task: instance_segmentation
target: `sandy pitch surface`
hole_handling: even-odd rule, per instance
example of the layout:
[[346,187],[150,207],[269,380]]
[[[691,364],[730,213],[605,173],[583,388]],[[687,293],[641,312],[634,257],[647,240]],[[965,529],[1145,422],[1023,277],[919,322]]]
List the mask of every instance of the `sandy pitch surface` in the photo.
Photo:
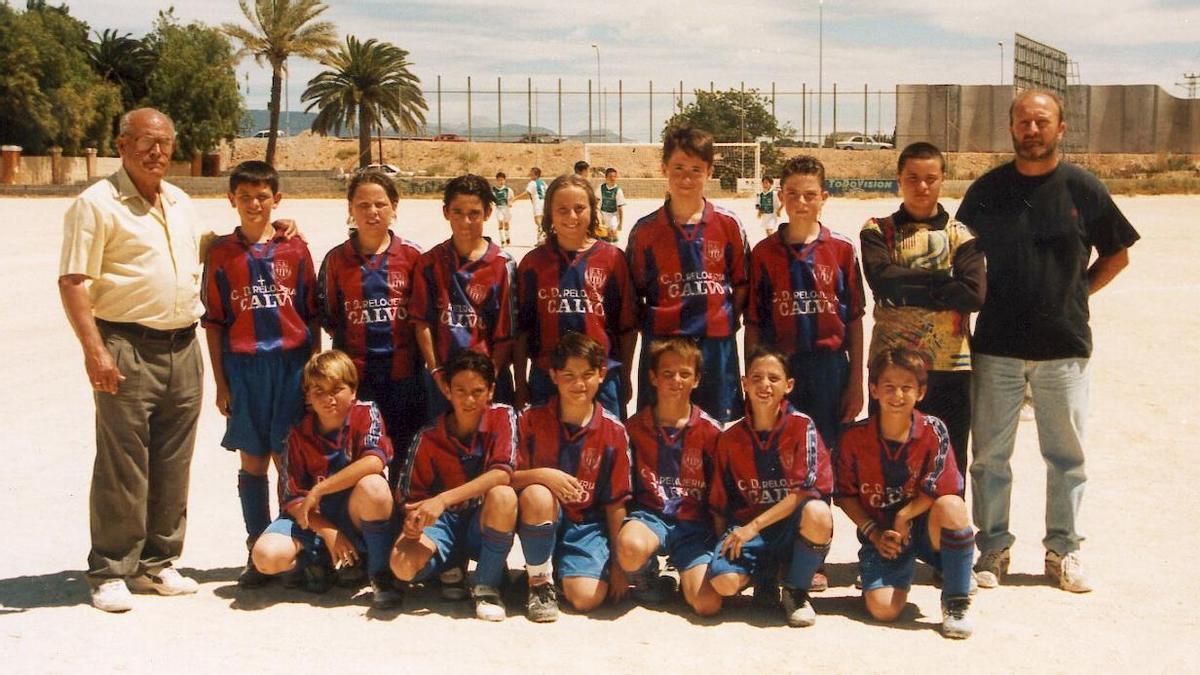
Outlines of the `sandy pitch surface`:
[[[952,671],[1188,671],[1197,668],[1186,645],[1200,638],[1192,602],[1200,593],[1197,549],[1191,545],[1200,507],[1193,491],[1200,471],[1189,457],[1198,430],[1195,388],[1200,369],[1193,341],[1200,330],[1195,298],[1200,282],[1199,248],[1189,226],[1200,213],[1198,197],[1142,197],[1117,200],[1144,238],[1133,249],[1131,267],[1091,303],[1096,340],[1088,434],[1088,490],[1083,513],[1084,554],[1097,591],[1080,597],[1049,587],[1041,573],[1045,473],[1031,422],[1021,424],[1014,461],[1013,562],[1007,585],[975,596],[976,635],[964,644],[940,638],[938,592],[920,572],[902,621],[887,627],[869,621],[852,584],[857,568],[853,527],[839,512],[828,568],[833,588],[815,597],[818,625],[805,630],[783,628],[777,616],[755,614],[744,601],[734,601],[717,620],[696,620],[685,612],[681,602],[659,611],[623,604],[586,617],[567,613],[554,625],[531,625],[512,604],[508,621],[494,625],[474,620],[468,603],[443,603],[431,594],[411,595],[403,613],[370,612],[367,594],[336,590],[318,597],[279,588],[242,592],[232,582],[246,558],[235,484],[236,458],[218,447],[224,423],[213,407],[209,381],[193,466],[188,541],[179,567],[202,582],[198,596],[178,598],[137,596],[133,612],[110,616],[91,608],[82,575],[88,548],[88,487],[94,449],[93,406],[77,344],[61,310],[55,287],[63,214],[70,200],[0,200],[0,282],[9,298],[0,308],[5,357],[0,363],[0,379],[13,407],[6,409],[3,437],[7,470],[0,487],[0,506],[6,533],[0,564],[0,646],[4,672],[145,671],[305,672],[382,667],[409,671],[596,672],[684,670],[737,672]],[[345,201],[285,199],[278,215],[298,219],[317,259],[345,237]],[[436,201],[403,201],[396,229],[427,247],[448,236]],[[889,214],[897,200],[832,200],[822,220],[852,237],[867,216]],[[217,231],[230,231],[237,218],[224,200],[200,200],[197,207]],[[524,255],[533,239],[530,207],[516,205],[513,255]],[[753,241],[761,237],[749,199],[733,203]],[[628,224],[657,205],[637,200],[627,207]]]

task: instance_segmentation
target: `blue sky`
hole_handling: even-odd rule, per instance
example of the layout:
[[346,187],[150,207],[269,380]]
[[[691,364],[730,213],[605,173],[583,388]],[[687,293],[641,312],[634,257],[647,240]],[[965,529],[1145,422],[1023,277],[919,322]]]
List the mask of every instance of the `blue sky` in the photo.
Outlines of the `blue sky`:
[[[584,92],[597,75],[595,43],[600,49],[600,83],[610,92],[604,110],[610,127],[617,128],[617,80],[630,92],[645,92],[650,80],[655,81],[654,124],[669,114],[670,92],[682,79],[685,90],[745,86],[768,92],[773,81],[778,92],[815,88],[818,80],[818,52],[822,51],[824,89],[839,88],[839,128],[862,127],[863,84],[885,96],[869,95],[868,127],[889,129],[894,85],[914,83],[994,84],[1000,82],[1002,40],[1004,77],[1011,78],[1013,33],[1018,32],[1067,51],[1085,84],[1157,84],[1175,96],[1184,96],[1182,73],[1200,71],[1200,4],[1194,0],[1122,0],[1102,3],[1091,0],[969,0],[905,3],[874,0],[826,0],[819,12],[818,0],[710,2],[649,1],[502,3],[478,0],[330,0],[324,17],[338,25],[339,34],[386,40],[406,49],[428,93],[430,123],[437,121],[433,91],[438,74],[444,90],[462,90],[472,76],[474,118],[496,120],[495,78],[502,77],[504,122],[527,122],[526,77],[538,91],[535,122],[550,129],[557,125],[556,86],[561,77],[564,90]],[[169,7],[169,0],[67,0],[73,14],[89,22],[94,29],[113,28],[139,36],[149,30],[158,11]],[[179,0],[174,11],[184,20],[244,23],[236,0]],[[624,120],[626,136],[647,138],[650,126],[645,94],[626,94]],[[249,74],[247,107],[266,107],[270,73],[247,58],[238,73]],[[290,92],[291,110],[299,110],[304,83],[322,68],[316,63],[299,60],[291,64]],[[586,94],[565,97],[564,132],[587,128]],[[799,95],[778,95],[777,114],[798,129],[812,109],[802,111]],[[466,95],[443,93],[443,120],[448,124],[466,120]],[[831,100],[822,113],[824,130],[831,128]],[[819,49],[818,26],[823,26],[823,49]]]

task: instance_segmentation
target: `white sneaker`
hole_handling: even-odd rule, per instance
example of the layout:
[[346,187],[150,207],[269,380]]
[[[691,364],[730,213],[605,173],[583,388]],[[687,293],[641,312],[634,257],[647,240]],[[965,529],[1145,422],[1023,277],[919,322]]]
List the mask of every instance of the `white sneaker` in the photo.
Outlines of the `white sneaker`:
[[170,565],[152,573],[148,571],[139,576],[129,579],[128,583],[131,590],[140,593],[147,593],[154,592],[160,595],[168,596],[197,593],[199,583],[194,580],[183,576]]
[[808,597],[808,592],[800,589],[784,588],[781,597],[784,611],[789,627],[808,627],[815,624],[816,614]]
[[970,598],[958,597],[943,600],[941,604],[942,608],[943,621],[941,631],[944,637],[952,639],[967,639],[973,634],[973,622],[970,611]]
[[124,579],[114,578],[105,581],[91,590],[91,597],[93,606],[103,611],[117,613],[129,611],[133,606],[133,599]]
[[502,621],[506,618],[506,609],[499,591],[493,587],[481,585],[475,585],[472,592],[476,617],[482,620],[495,622]]
[[1065,555],[1060,555],[1055,552],[1047,550],[1045,557],[1045,573],[1063,590],[1076,593],[1085,593],[1093,590],[1088,580],[1078,551],[1073,551]]

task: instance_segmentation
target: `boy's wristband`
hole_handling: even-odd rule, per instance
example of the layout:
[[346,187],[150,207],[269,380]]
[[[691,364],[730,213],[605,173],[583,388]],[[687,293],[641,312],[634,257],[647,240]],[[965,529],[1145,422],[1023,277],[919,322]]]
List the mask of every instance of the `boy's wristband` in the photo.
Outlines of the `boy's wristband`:
[[868,540],[870,540],[871,534],[878,530],[878,524],[873,519],[869,519],[858,526],[859,532]]

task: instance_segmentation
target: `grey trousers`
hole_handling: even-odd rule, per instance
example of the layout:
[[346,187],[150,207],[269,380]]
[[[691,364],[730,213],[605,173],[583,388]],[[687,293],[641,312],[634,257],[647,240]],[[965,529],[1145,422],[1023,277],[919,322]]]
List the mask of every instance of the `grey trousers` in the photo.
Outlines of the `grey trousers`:
[[101,327],[101,334],[125,380],[120,383],[117,394],[96,392],[96,453],[90,495],[91,548],[88,559],[88,580],[93,586],[107,579],[131,577],[166,566],[181,555],[185,531],[190,468],[202,396],[203,362],[196,336],[171,340]]

